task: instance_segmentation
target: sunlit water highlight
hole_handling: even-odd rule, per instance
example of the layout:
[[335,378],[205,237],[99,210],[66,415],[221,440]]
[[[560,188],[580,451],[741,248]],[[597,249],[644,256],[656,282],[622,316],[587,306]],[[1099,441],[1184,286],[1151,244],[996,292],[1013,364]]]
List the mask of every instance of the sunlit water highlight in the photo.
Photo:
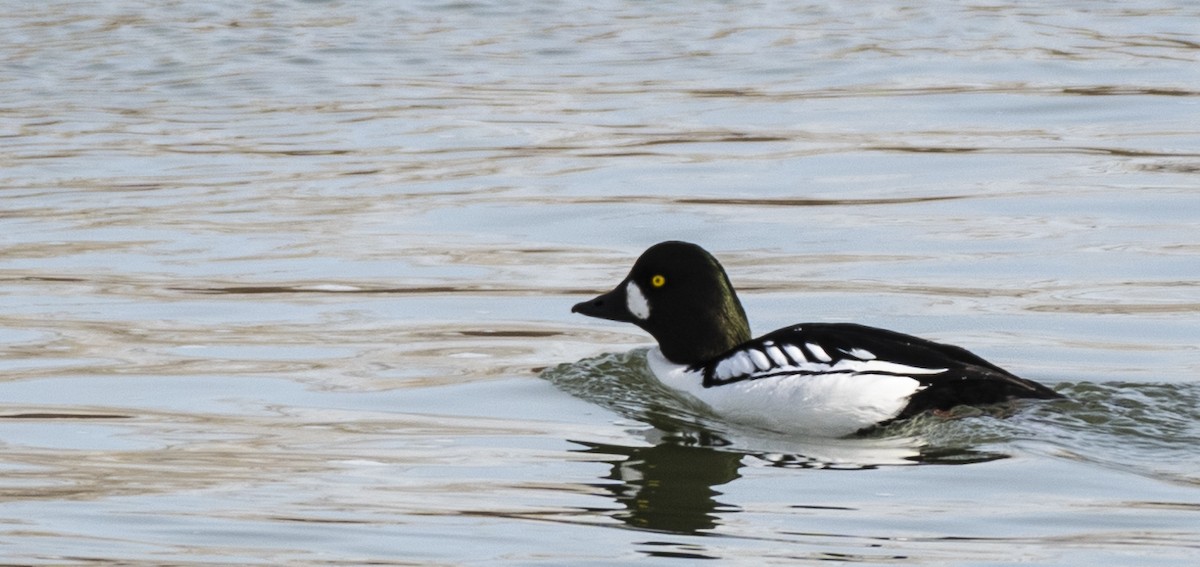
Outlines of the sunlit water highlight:
[[[1182,565],[1200,552],[1198,264],[1200,224],[1200,10],[1183,1],[1100,3],[650,3],[614,2],[50,2],[13,5],[0,22],[0,466],[0,562],[15,564],[604,564],[718,558],[734,563]],[[1001,416],[962,411],[956,419],[922,418],[864,439],[816,441],[738,430],[653,389],[638,361],[648,337],[620,326],[570,316],[569,306],[613,284],[647,245],[665,239],[697,240],[724,262],[758,332],[806,321],[855,321],[955,343],[1069,396],[1069,401],[1025,405]]]

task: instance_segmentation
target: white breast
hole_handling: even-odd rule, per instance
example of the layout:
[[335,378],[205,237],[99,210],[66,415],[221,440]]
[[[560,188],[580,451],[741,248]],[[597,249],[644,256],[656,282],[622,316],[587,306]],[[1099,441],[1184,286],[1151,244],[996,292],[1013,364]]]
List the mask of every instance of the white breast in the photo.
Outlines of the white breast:
[[[907,404],[910,396],[923,388],[916,379],[887,372],[893,370],[888,363],[873,361],[880,368],[856,368],[854,373],[826,365],[826,373],[772,373],[771,377],[745,380],[704,388],[702,372],[669,362],[657,347],[648,350],[647,361],[655,377],[668,387],[694,398],[710,408],[716,416],[728,421],[741,423],[776,432],[827,437],[845,436],[895,417]],[[759,366],[760,361],[748,357],[729,361],[732,366]],[[765,358],[774,359],[776,354],[767,349]]]

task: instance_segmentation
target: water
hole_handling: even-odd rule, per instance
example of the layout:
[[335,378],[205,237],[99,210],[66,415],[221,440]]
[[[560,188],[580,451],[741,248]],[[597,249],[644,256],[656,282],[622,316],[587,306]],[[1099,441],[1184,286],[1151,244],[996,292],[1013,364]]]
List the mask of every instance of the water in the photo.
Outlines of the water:
[[[673,564],[704,557],[735,563],[1181,565],[1194,560],[1200,539],[1200,361],[1198,357],[1200,182],[1200,10],[1182,0],[1109,3],[659,3],[565,2],[226,2],[12,3],[0,25],[0,555],[6,563],[239,564]],[[647,385],[638,357],[649,338],[631,328],[569,315],[570,305],[614,284],[645,246],[666,238],[699,241],[725,262],[757,333],[801,321],[855,321],[954,342],[1071,397],[1010,412],[918,420],[864,440],[777,439],[723,424]]]

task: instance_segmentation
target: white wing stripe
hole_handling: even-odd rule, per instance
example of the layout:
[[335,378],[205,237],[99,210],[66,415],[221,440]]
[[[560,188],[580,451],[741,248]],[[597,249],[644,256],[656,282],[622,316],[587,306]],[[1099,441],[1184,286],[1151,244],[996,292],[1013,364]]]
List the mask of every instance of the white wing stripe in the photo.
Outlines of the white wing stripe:
[[776,366],[782,367],[789,366],[789,360],[779,348],[773,345],[765,347],[766,354],[769,356]]
[[830,362],[832,359],[823,348],[816,344],[812,343],[806,343],[805,348],[818,360],[824,362]]
[[843,365],[859,373],[864,373],[879,372],[893,374],[912,375],[916,374],[921,375],[936,374],[946,372],[948,368],[929,368],[917,367],[880,360],[857,361],[843,360],[833,366],[835,368]]
[[757,370],[745,352],[737,352],[719,363],[715,369],[715,373],[719,379],[724,380],[737,376],[744,376],[752,374]]
[[892,376],[913,377],[946,373],[949,368],[928,368],[879,359],[873,352],[859,347],[829,349],[815,342],[765,340],[757,344],[734,352],[710,367],[705,382],[706,387],[743,381],[788,376]]
[[781,347],[791,359],[797,363],[800,364],[807,362],[807,358],[802,350],[797,346],[790,344],[785,344]]
[[839,349],[850,356],[864,361],[873,360],[877,357],[872,352],[859,348],[852,348],[848,350],[844,349]]
[[751,349],[747,351],[755,366],[760,370],[767,370],[772,368],[772,365],[770,361],[764,353],[756,349]]
[[[890,375],[907,376],[932,375],[946,372],[948,368],[925,368],[877,359],[866,360],[842,359],[833,363],[806,361],[799,346],[787,344],[777,346],[773,344],[764,350],[748,349],[734,353],[714,366],[712,377],[721,382],[735,382],[740,380],[784,376],[789,374],[826,375]],[[786,352],[796,362],[787,361],[784,356]],[[812,343],[805,343],[811,349]],[[871,354],[864,351],[859,354]],[[820,349],[821,354],[828,354]]]

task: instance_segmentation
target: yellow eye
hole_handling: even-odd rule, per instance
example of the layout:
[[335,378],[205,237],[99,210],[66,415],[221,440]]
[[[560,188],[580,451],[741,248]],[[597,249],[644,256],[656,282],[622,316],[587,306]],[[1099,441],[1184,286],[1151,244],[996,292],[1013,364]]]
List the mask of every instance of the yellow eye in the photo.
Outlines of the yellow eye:
[[652,277],[650,281],[651,285],[655,288],[660,288],[665,285],[666,281],[664,276],[656,274]]

